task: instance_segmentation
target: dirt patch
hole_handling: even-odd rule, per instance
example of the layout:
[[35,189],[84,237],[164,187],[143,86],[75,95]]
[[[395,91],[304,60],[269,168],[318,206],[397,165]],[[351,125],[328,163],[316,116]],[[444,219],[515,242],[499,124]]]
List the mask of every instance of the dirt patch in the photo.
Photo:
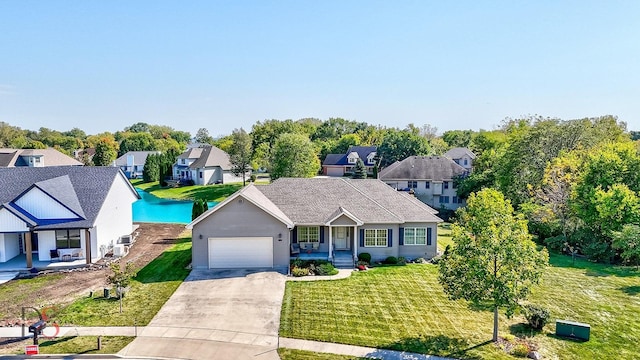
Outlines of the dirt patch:
[[[61,278],[55,281],[51,281],[35,292],[23,291],[18,294],[4,296],[0,301],[0,307],[6,315],[0,322],[0,326],[7,326],[16,325],[21,323],[20,315],[22,306],[34,306],[40,308],[53,305],[66,305],[78,297],[84,295],[88,296],[90,291],[99,292],[106,286],[106,277],[110,271],[107,267],[95,266],[85,271],[70,271],[62,272]],[[119,261],[133,261],[137,269],[143,267],[162,253],[166,249],[174,244],[184,230],[184,225],[176,224],[162,224],[140,223],[139,234],[128,254]],[[39,276],[61,276],[59,272]]]

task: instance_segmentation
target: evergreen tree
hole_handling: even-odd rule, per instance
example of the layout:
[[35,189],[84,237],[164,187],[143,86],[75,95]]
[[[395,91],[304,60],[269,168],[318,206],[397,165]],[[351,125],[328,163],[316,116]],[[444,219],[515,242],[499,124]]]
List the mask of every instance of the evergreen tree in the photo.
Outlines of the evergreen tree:
[[358,158],[358,159],[355,166],[353,171],[352,178],[357,179],[366,179],[367,177],[367,170],[362,159]]

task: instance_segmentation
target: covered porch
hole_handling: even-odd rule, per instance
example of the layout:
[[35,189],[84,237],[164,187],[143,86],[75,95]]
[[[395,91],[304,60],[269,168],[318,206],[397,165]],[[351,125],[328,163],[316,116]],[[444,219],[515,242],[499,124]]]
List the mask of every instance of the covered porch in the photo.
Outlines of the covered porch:
[[37,253],[34,253],[32,257],[32,266],[27,268],[26,258],[27,258],[26,254],[21,254],[5,262],[0,263],[0,272],[21,271],[27,271],[33,268],[40,270],[66,269],[82,267],[86,265],[86,259],[81,259],[69,261],[62,261],[40,260]]

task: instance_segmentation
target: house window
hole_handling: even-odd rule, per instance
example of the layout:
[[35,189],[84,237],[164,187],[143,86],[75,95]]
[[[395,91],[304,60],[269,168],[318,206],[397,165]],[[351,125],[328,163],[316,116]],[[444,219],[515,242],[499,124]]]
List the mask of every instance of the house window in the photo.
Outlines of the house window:
[[426,245],[427,241],[427,228],[404,228],[404,245]]
[[449,187],[449,183],[448,181],[444,181],[443,183],[443,187],[444,189],[448,189]]
[[203,173],[201,172],[199,172],[199,178],[202,179],[203,175]]
[[56,230],[55,234],[56,236],[56,248],[81,248],[80,229],[70,229],[68,230]]
[[297,229],[298,233],[297,235],[297,239],[299,243],[314,242],[320,242],[319,227],[317,226],[313,227],[298,227]]
[[439,199],[440,203],[449,203],[449,196],[440,196]]
[[468,161],[465,157],[464,161],[464,165],[468,165]]
[[348,163],[353,164],[355,164],[357,162],[357,158],[353,157],[349,157],[348,159]]
[[364,240],[364,247],[387,247],[387,229],[365,229]]
[[412,189],[416,189],[417,187],[417,181],[408,181],[408,188]]
[[458,203],[458,199],[457,196],[453,196],[452,203],[456,204]]
[[430,189],[430,182],[428,181],[425,182],[425,187],[426,189]]

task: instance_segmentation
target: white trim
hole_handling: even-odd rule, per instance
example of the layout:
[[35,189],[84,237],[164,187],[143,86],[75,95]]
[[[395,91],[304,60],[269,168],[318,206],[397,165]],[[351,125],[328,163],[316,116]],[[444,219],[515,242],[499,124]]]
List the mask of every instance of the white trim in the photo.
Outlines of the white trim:
[[[364,236],[363,243],[365,248],[379,248],[388,247],[388,235],[389,237],[388,229],[364,229]],[[376,236],[375,234],[376,243],[377,243],[378,237],[378,232],[380,231],[384,231],[385,235],[385,241],[384,245],[367,245],[367,231],[375,231]]]
[[331,219],[330,219],[323,225],[330,226],[331,226],[331,223],[340,217],[344,215],[346,216],[356,223],[357,226],[361,226],[365,223],[359,219],[347,210],[342,207],[339,207],[340,213]]
[[[403,228],[403,246],[426,246],[428,241],[427,240],[428,232],[427,227],[423,227],[414,226],[410,227],[407,227]],[[424,229],[424,244],[419,244],[415,241],[419,239],[418,238],[415,234],[418,229]],[[414,243],[412,244],[407,244],[407,229],[413,229],[414,233],[413,239]]]

